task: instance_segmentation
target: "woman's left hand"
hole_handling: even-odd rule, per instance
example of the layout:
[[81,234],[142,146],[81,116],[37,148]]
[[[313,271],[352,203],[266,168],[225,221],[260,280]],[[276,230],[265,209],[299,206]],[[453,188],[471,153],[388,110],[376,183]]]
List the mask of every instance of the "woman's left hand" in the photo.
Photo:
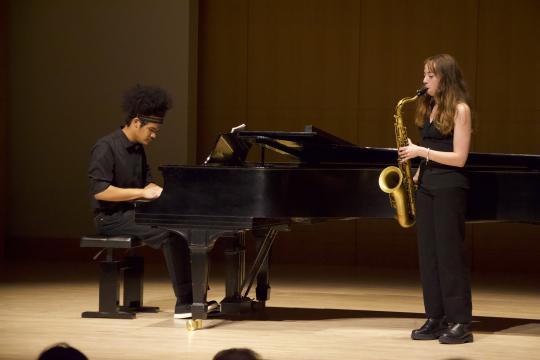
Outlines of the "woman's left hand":
[[399,162],[404,162],[408,160],[412,159],[420,155],[420,149],[422,148],[412,143],[412,142],[409,137],[408,140],[408,146],[398,148],[398,158]]

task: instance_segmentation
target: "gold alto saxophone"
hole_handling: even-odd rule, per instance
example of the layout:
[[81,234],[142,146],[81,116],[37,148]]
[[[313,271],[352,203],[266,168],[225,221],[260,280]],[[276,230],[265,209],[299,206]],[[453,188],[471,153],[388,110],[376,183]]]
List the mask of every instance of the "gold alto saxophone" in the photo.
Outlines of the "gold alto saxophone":
[[[391,206],[396,209],[396,217],[398,222],[402,227],[407,228],[411,227],[415,224],[416,210],[414,196],[414,183],[411,171],[410,160],[398,163],[399,167],[393,166],[386,167],[381,173],[379,177],[379,185],[382,191],[389,194]],[[406,104],[414,101],[425,93],[427,89],[423,88],[416,92],[415,97],[407,97],[400,100],[396,106],[394,117],[395,119],[395,132],[397,148],[403,147],[408,145],[408,139],[406,127],[404,126],[402,116],[402,107]]]

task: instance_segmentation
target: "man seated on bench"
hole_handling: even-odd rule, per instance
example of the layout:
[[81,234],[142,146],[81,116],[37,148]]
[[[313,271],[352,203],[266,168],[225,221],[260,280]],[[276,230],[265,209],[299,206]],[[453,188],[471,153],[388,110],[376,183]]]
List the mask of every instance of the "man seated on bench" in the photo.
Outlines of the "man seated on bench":
[[99,235],[130,235],[138,237],[144,244],[157,249],[162,248],[176,298],[175,318],[191,318],[192,291],[189,248],[184,238],[177,234],[164,230],[136,224],[134,216],[134,200],[140,199],[151,200],[158,198],[163,189],[154,183],[146,157],[144,147],[156,138],[161,127],[166,113],[171,106],[170,96],[163,90],[155,87],[136,85],[125,93],[122,106],[127,115],[124,126],[98,140],[92,149],[88,174],[90,181],[91,200],[95,215],[94,220]]

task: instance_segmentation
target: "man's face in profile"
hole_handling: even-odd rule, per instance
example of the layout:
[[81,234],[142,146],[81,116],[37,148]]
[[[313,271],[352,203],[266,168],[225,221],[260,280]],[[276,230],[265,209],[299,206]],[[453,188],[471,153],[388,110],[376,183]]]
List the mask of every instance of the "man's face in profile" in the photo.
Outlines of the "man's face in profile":
[[136,131],[137,142],[144,145],[148,145],[150,142],[156,138],[160,130],[161,124],[157,123],[149,122],[143,126],[142,122],[137,118],[134,119],[134,124]]

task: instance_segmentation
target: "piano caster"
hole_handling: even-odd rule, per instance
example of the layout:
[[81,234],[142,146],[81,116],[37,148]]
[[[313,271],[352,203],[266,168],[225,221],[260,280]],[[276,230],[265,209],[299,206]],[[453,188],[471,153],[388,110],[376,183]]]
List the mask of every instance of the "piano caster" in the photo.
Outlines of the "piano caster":
[[202,319],[198,319],[194,320],[188,320],[186,323],[186,327],[188,331],[193,331],[197,330],[202,329],[203,325]]
[[265,310],[266,306],[266,301],[253,301],[251,305],[252,310],[255,311],[261,311]]

